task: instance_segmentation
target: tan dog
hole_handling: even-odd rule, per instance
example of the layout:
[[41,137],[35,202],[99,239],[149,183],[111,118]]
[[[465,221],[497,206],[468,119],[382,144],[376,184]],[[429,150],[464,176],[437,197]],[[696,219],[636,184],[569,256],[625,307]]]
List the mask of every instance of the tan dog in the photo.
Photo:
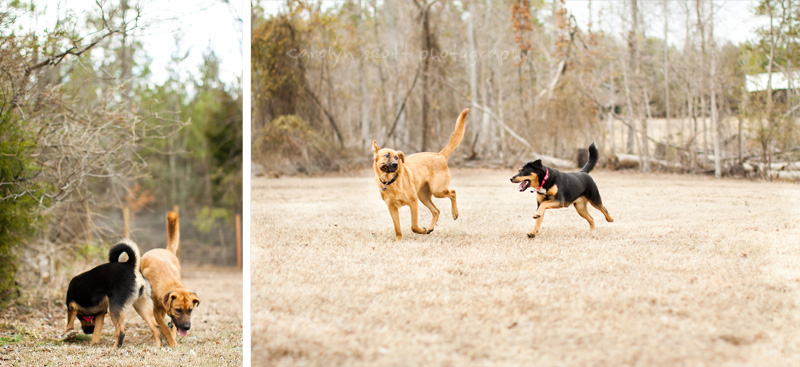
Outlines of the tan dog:
[[[412,232],[420,234],[427,234],[432,232],[439,216],[440,212],[432,202],[431,197],[444,198],[449,197],[451,201],[453,219],[458,219],[458,213],[455,190],[449,190],[451,177],[447,162],[449,156],[462,140],[465,129],[465,121],[469,108],[462,110],[457,120],[454,131],[446,147],[438,153],[430,152],[417,153],[406,157],[403,152],[387,148],[379,148],[373,140],[374,167],[375,179],[380,191],[381,196],[388,208],[393,221],[397,240],[402,240],[398,209],[403,206],[410,205],[412,224]],[[418,226],[418,199],[432,212],[432,220],[428,228],[422,228]]]
[[142,258],[142,274],[150,281],[154,306],[155,319],[163,335],[171,347],[177,346],[176,333],[169,329],[165,321],[165,316],[169,315],[179,335],[186,336],[191,326],[191,317],[193,309],[199,305],[200,301],[196,294],[184,288],[181,282],[181,269],[179,261],[176,255],[179,247],[180,234],[178,216],[177,212],[169,212],[167,216],[167,249],[154,249],[147,252]]

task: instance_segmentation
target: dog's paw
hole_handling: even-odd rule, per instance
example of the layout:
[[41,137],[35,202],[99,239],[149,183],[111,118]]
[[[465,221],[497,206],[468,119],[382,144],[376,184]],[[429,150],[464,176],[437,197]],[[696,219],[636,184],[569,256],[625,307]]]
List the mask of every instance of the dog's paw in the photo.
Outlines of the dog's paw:
[[541,215],[535,214],[533,215],[533,219],[538,219],[540,216]]
[[434,230],[433,228],[428,230],[427,229],[426,234],[429,234],[433,232]]
[[458,213],[454,213],[453,215],[453,219],[456,220],[458,219],[459,215]]
[[533,238],[537,235],[534,233],[528,233],[527,236],[529,238]]

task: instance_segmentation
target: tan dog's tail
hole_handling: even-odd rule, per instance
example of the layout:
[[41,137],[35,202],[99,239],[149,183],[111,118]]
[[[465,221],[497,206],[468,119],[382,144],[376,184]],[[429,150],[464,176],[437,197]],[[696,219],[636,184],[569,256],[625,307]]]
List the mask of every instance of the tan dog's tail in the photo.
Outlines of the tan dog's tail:
[[469,108],[465,108],[460,114],[457,120],[455,128],[450,140],[444,149],[439,153],[449,158],[449,156],[453,151],[460,143],[464,135],[465,127],[465,123],[466,117],[469,111]]
[[177,256],[179,248],[180,234],[179,217],[177,212],[171,211],[167,215],[167,245],[166,249],[173,253]]

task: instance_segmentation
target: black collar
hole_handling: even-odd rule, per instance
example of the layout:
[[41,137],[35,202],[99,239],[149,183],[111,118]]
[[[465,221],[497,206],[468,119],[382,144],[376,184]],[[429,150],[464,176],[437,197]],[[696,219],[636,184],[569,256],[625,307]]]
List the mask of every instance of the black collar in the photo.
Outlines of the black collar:
[[379,179],[380,182],[384,184],[382,191],[385,191],[388,187],[390,185],[395,182],[398,176],[399,172],[399,169],[398,171],[395,175],[389,182],[385,182]]

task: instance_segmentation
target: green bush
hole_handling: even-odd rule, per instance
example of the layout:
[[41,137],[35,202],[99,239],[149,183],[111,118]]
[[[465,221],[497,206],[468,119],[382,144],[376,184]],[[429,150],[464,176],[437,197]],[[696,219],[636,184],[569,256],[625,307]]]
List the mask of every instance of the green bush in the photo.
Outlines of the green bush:
[[0,115],[0,303],[12,301],[16,292],[15,279],[19,249],[24,242],[33,234],[34,223],[39,215],[37,210],[39,203],[36,199],[37,185],[29,180],[35,173],[35,163],[30,155],[32,150],[36,147],[34,134],[28,130],[27,123],[20,120],[11,112],[6,111]]

